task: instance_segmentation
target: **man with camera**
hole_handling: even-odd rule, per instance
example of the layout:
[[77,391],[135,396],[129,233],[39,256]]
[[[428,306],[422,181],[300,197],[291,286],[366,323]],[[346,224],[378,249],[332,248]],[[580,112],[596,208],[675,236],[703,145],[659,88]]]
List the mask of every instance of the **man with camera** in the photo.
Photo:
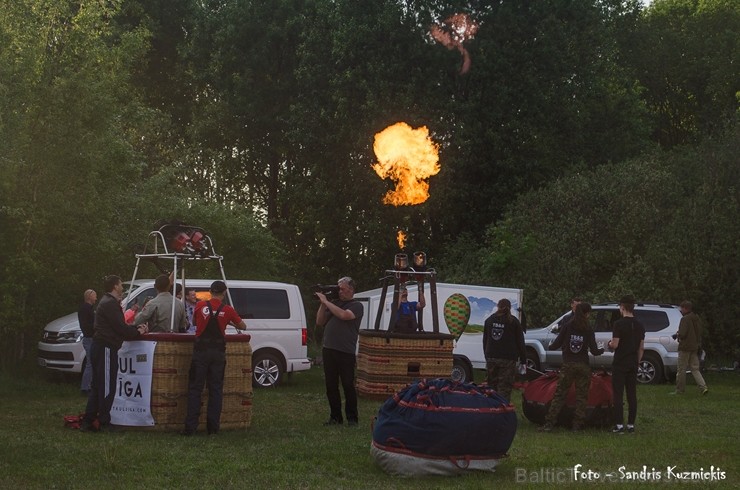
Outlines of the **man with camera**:
[[357,395],[354,384],[356,357],[356,349],[360,324],[364,309],[361,303],[354,300],[355,282],[349,277],[344,277],[338,280],[338,299],[329,300],[324,292],[316,291],[316,295],[321,303],[316,314],[316,326],[324,326],[322,355],[325,378],[326,392],[330,407],[330,419],[323,425],[343,425],[343,419],[339,384],[341,383],[345,398],[345,414],[349,426],[356,426],[358,422],[358,410]]

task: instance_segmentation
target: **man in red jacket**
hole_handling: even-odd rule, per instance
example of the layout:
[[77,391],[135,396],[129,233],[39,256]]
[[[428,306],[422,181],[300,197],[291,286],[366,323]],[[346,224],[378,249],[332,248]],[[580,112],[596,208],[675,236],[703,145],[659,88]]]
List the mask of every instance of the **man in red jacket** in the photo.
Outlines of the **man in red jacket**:
[[185,422],[185,427],[181,434],[189,436],[195,433],[199,423],[202,390],[207,381],[209,393],[207,412],[207,434],[215,434],[219,431],[223,397],[223,387],[226,362],[225,345],[225,329],[230,324],[242,331],[247,327],[232,306],[222,303],[228,286],[221,280],[213,282],[210,288],[211,300],[197,302],[193,315],[196,326],[196,336],[189,375],[187,416]]

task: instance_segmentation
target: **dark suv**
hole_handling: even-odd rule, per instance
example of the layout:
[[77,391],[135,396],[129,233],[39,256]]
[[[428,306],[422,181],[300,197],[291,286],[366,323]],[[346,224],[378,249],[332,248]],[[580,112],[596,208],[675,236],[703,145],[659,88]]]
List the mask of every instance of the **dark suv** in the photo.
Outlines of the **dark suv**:
[[[672,337],[678,330],[681,314],[677,306],[664,304],[636,304],[634,315],[644,326],[646,331],[643,357],[639,364],[638,381],[642,383],[659,383],[674,376],[677,370],[678,344]],[[562,365],[562,354],[561,350],[551,351],[546,349],[556,337],[559,330],[559,322],[570,312],[566,312],[547,327],[529,330],[525,335],[528,367],[538,370],[558,368]],[[616,303],[593,305],[589,320],[595,333],[597,343],[601,347],[606,347],[607,342],[611,339],[613,323],[621,317]],[[612,365],[613,353],[607,351],[600,356],[588,356],[593,368],[608,367]]]

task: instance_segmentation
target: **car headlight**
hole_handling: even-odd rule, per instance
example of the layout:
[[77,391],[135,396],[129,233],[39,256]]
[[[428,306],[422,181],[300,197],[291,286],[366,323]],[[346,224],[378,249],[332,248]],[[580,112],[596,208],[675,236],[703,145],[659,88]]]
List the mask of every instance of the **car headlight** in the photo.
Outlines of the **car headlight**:
[[83,335],[81,330],[73,330],[75,331],[63,332],[59,333],[57,338],[57,342],[62,343],[73,343],[81,341]]

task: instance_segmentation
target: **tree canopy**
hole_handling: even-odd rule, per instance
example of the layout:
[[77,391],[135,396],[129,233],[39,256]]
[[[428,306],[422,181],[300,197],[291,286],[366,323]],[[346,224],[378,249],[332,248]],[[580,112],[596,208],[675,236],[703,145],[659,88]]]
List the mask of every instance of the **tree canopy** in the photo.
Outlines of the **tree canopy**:
[[[399,250],[395,235],[400,229],[408,235],[406,251],[424,250],[444,280],[523,287],[532,319],[550,318],[572,292],[602,300],[628,289],[645,300],[678,301],[689,296],[724,337],[734,318],[725,307],[737,294],[736,218],[738,177],[733,167],[737,143],[740,5],[728,0],[656,0],[646,9],[636,0],[445,1],[248,0],[117,0],[106,2],[0,0],[0,226],[6,250],[0,259],[0,333],[4,333],[2,364],[28,358],[43,324],[73,309],[84,289],[98,286],[103,275],[131,271],[136,248],[159,219],[177,219],[206,228],[225,257],[228,277],[283,280],[306,287],[350,273],[364,290],[372,288]],[[374,136],[396,122],[426,128],[439,149],[440,173],[428,179],[430,196],[422,205],[393,207],[381,201],[391,185],[372,170]]]

